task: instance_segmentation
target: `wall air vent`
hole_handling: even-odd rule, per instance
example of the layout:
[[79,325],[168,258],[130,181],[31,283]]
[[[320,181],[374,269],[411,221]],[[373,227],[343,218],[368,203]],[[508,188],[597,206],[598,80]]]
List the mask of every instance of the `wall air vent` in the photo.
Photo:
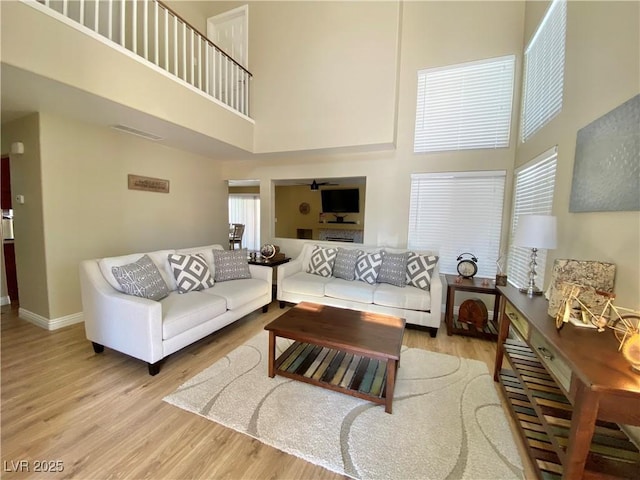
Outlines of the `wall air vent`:
[[147,132],[145,132],[125,125],[119,124],[117,125],[112,125],[111,128],[120,131],[141,137],[149,140],[158,141],[164,138]]

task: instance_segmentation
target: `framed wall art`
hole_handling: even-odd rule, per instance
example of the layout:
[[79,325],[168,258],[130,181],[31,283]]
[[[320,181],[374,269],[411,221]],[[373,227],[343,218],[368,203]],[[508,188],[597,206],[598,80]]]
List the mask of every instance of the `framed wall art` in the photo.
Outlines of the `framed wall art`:
[[569,209],[570,212],[625,211],[640,211],[640,93],[619,106],[578,131],[577,135],[574,167]]

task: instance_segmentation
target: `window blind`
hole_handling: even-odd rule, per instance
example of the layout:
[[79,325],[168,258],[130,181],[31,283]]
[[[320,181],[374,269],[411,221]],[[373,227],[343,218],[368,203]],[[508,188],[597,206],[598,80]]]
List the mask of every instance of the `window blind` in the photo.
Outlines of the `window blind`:
[[408,245],[409,249],[437,251],[440,258],[440,272],[456,274],[457,258],[462,252],[472,252],[478,259],[478,276],[494,277],[497,269],[496,263],[499,253],[504,195],[505,171],[479,171],[429,174],[411,174],[411,185]]
[[515,55],[437,68],[418,71],[418,83],[414,147],[415,153],[454,150],[477,149],[508,147],[509,143],[515,66]]
[[563,95],[565,52],[566,20],[566,0],[554,0],[526,49],[524,55],[524,66],[521,122],[521,135],[523,143],[559,113],[562,109]]
[[[553,147],[516,171],[514,179],[514,205],[512,213],[507,271],[508,281],[517,287],[528,285],[528,275],[531,252],[530,248],[512,246],[512,242],[520,215],[535,214],[548,215],[552,213],[552,206],[554,193],[557,158],[557,147]],[[537,252],[537,284],[541,285],[544,278],[547,250],[542,249]]]

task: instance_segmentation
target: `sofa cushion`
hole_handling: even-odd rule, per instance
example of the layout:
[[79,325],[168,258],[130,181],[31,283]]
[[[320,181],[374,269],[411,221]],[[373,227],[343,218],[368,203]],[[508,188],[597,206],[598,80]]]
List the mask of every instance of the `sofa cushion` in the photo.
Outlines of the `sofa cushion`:
[[159,303],[162,303],[163,327],[163,340],[171,338],[226,312],[227,308],[225,299],[214,295],[207,295],[201,292],[190,292],[182,295],[177,292],[173,292]]
[[382,262],[377,279],[377,283],[386,283],[400,287],[404,287],[406,284],[406,279],[407,261],[409,257],[409,252],[399,253],[395,253],[383,252]]
[[[135,253],[114,257],[106,257],[99,260],[98,264],[102,274],[109,284],[115,289],[121,292],[125,292],[122,287],[113,275],[112,268],[115,266],[120,266],[132,263],[140,259],[145,253]],[[158,269],[167,286],[172,290],[176,289],[175,281],[168,262],[168,255],[175,252],[175,250],[161,250],[147,253],[146,253],[151,259]]]
[[207,262],[202,254],[185,255],[175,254],[169,254],[168,259],[173,271],[179,293],[187,293],[191,291],[197,291],[212,287],[214,282]]
[[250,278],[216,283],[212,288],[201,291],[205,294],[219,296],[226,300],[227,309],[232,310],[244,306],[259,297],[266,294],[271,294],[271,285],[263,280]]
[[222,282],[231,280],[246,279],[251,278],[247,254],[247,249],[239,250],[212,250],[214,260],[215,272],[214,282]]
[[356,265],[355,274],[355,279],[371,284],[377,283],[376,282],[382,261],[382,253],[378,252],[361,252],[358,257]]
[[336,278],[333,279],[325,285],[325,295],[333,298],[362,303],[372,304],[374,293],[376,286],[364,282],[352,281]]
[[377,305],[412,310],[429,311],[431,307],[431,297],[429,292],[412,286],[408,286],[401,288],[388,284],[378,284],[374,294],[373,303]]
[[338,248],[327,248],[316,245],[312,252],[307,272],[324,277],[331,277],[336,257],[338,252]]
[[135,262],[124,265],[112,267],[112,273],[114,277],[120,285],[124,293],[157,301],[163,299],[169,294],[169,290],[157,267],[153,262],[149,256],[145,254]]
[[421,255],[411,251],[407,262],[406,277],[406,283],[424,290],[430,290],[431,277],[438,260],[438,256],[430,255]]
[[282,280],[282,290],[289,293],[307,295],[319,297],[323,297],[325,294],[325,285],[332,280],[332,277],[324,277],[304,272],[299,272]]
[[361,250],[355,249],[347,249],[338,247],[338,251],[333,268],[333,276],[339,278],[347,280],[354,280],[355,278],[356,263]]

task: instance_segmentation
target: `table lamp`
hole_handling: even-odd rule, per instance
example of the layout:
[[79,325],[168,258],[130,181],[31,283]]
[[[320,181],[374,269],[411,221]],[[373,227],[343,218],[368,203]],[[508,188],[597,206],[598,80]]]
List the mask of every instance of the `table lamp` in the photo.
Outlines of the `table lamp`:
[[531,253],[528,276],[529,280],[528,285],[520,288],[520,291],[530,296],[541,295],[542,291],[535,285],[537,251],[540,249],[552,249],[556,248],[556,242],[557,220],[555,216],[547,215],[521,215],[519,217],[513,242],[514,246],[531,248]]

